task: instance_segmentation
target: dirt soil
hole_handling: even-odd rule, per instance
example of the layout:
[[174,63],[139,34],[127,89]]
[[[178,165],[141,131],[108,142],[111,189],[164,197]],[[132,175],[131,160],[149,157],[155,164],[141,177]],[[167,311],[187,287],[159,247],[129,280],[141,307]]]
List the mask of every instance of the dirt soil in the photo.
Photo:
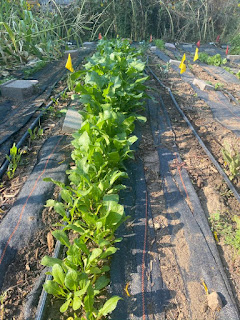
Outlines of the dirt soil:
[[[224,216],[226,223],[231,225],[234,231],[237,227],[234,221],[234,216],[240,217],[240,205],[232,194],[216,169],[212,164],[200,146],[187,125],[177,111],[170,97],[155,80],[151,80],[151,86],[161,94],[171,120],[179,152],[198,195],[207,218],[209,219],[218,213]],[[240,141],[238,137],[230,131],[225,128],[213,118],[210,108],[201,100],[196,95],[190,85],[182,81],[180,75],[171,69],[169,71],[167,77],[163,78],[158,68],[151,67],[158,77],[166,86],[170,87],[178,103],[187,116],[196,130],[215,158],[227,173],[229,173],[228,169],[225,165],[221,150],[226,145],[233,146],[236,150],[240,151]],[[224,235],[214,233],[217,245],[224,267],[239,307],[240,303],[240,280],[239,276],[240,268],[240,256],[239,251],[240,247],[237,249],[227,244]],[[163,63],[155,56],[150,53],[150,62],[151,66]],[[233,182],[239,193],[240,191],[240,182],[238,178],[234,178]],[[196,75],[199,68],[195,67]]]

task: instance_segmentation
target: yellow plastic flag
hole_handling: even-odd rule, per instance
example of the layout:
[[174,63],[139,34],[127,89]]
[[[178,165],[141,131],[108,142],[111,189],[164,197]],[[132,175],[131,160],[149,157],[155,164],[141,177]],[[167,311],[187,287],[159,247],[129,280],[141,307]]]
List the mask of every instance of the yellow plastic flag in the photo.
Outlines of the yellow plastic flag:
[[180,71],[180,74],[184,73],[186,70],[186,63],[185,65],[183,62],[182,67]]
[[65,69],[66,67],[69,71],[74,72],[73,65],[72,67],[72,62],[70,53],[69,53],[66,65],[65,64]]
[[198,50],[199,50],[197,47],[196,49],[193,61],[195,61],[199,58],[198,54]]
[[179,66],[180,69],[182,69],[184,62],[186,59],[186,55],[185,52],[182,58],[181,62]]

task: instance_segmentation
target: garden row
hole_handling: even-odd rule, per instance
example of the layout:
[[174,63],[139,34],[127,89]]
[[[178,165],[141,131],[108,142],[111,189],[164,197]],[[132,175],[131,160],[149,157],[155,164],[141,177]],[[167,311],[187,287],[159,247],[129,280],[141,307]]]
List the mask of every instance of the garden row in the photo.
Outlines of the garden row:
[[142,108],[143,100],[146,96],[144,83],[147,78],[142,75],[145,65],[138,57],[141,53],[129,47],[128,41],[115,40],[111,42],[100,40],[97,51],[85,65],[85,70],[81,70],[72,74],[70,79],[75,88],[74,99],[79,99],[85,108],[81,114],[84,121],[81,128],[74,134],[72,158],[75,164],[67,172],[70,185],[52,181],[60,186],[62,202],[48,199],[47,206],[54,207],[55,211],[61,216],[60,229],[53,231],[53,236],[66,247],[66,256],[60,259],[45,256],[42,261],[43,265],[50,267],[53,280],[49,280],[44,284],[44,288],[48,293],[64,300],[60,312],[74,312],[74,319],[101,319],[114,310],[120,297],[114,296],[106,301],[106,288],[110,281],[108,276],[110,258],[116,251],[115,243],[122,240],[114,238],[114,232],[127,218],[124,213],[124,208],[119,202],[118,192],[125,187],[121,183],[127,176],[124,165],[125,160],[133,157],[132,144],[138,139],[133,134],[135,120],[146,121],[143,117],[137,115],[135,111]]

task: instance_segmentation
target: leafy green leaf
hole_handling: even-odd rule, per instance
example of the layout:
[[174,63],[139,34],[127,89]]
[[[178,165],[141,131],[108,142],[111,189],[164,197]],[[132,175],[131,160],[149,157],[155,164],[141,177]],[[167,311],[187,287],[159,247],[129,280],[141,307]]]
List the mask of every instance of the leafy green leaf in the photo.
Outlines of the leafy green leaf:
[[99,277],[96,282],[95,285],[95,290],[102,290],[104,288],[110,283],[110,279],[104,275],[104,276]]
[[68,237],[64,231],[62,230],[56,230],[52,232],[53,236],[58,240],[60,241],[60,243],[68,247],[68,248],[70,247],[70,243]]
[[65,276],[64,272],[62,268],[59,264],[55,264],[54,266],[53,264],[52,270],[52,274],[54,279],[58,284],[63,285],[64,285],[64,282]]
[[103,307],[99,310],[98,317],[99,319],[101,315],[105,316],[112,312],[116,307],[118,302],[121,298],[117,296],[114,296],[112,297],[108,300],[106,302]]

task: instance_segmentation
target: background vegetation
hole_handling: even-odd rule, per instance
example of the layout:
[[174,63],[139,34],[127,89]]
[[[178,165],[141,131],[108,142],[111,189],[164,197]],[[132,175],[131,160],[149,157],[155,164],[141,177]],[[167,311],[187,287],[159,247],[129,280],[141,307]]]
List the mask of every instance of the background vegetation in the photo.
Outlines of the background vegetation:
[[184,41],[188,42],[201,40],[202,42],[209,41],[215,41],[219,34],[222,42],[233,43],[232,53],[240,53],[240,5],[239,0],[178,0],[172,1],[166,0],[68,0],[65,6],[60,5],[58,0],[50,0],[39,5],[31,6],[24,0],[1,0],[0,13],[0,63],[4,64],[16,61],[23,63],[28,61],[31,55],[37,56],[42,59],[59,57],[62,47],[66,46],[68,41],[78,44],[83,41],[96,40],[99,32],[110,37],[118,36],[135,40],[149,40],[150,34],[155,39],[162,39],[166,41]]

